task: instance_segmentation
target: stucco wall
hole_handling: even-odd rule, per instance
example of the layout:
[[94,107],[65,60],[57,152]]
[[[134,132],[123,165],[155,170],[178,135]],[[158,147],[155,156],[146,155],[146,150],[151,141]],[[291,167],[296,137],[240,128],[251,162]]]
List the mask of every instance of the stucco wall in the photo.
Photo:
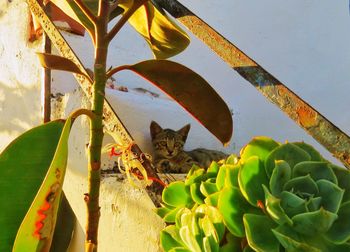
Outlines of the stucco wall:
[[10,3],[6,0],[0,0],[0,140],[0,150],[2,150],[10,141],[21,133],[40,123],[41,121],[41,95],[40,86],[41,70],[35,52],[40,50],[41,40],[34,43],[27,43],[27,36],[28,28],[27,24],[29,15],[26,3],[22,0],[15,0]]

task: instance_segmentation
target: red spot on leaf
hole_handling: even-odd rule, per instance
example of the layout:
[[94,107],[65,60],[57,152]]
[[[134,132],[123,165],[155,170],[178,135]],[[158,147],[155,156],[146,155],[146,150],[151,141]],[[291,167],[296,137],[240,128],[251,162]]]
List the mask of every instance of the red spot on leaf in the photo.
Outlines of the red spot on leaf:
[[38,216],[38,218],[36,222],[35,223],[35,230],[33,235],[39,239],[41,239],[41,231],[44,226],[44,220],[46,219],[47,215],[45,212],[50,209],[51,205],[51,203],[50,203],[45,200],[44,204],[43,204],[37,212]]

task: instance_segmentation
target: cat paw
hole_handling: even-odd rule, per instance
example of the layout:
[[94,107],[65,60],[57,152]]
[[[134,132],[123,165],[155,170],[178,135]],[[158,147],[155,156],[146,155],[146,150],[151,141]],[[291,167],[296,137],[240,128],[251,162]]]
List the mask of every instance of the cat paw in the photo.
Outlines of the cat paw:
[[161,173],[168,173],[172,172],[171,169],[171,165],[169,161],[168,160],[164,160],[160,162],[159,162],[157,166],[156,167],[157,171]]

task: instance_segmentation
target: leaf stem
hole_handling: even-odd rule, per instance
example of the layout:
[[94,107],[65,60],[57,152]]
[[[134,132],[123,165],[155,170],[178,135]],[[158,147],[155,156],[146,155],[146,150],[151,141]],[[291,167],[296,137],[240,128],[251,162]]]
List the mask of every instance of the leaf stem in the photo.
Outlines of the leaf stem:
[[126,11],[115,25],[110,31],[107,35],[107,40],[110,41],[114,38],[114,37],[120,30],[123,26],[128,20],[135,12],[138,8],[145,4],[148,0],[143,0],[136,3],[134,3],[131,7],[131,8]]
[[96,23],[97,22],[97,18],[91,11],[83,2],[82,0],[73,0],[79,7],[83,12],[85,15],[92,23]]
[[93,121],[94,116],[95,117],[94,113],[90,110],[86,109],[79,109],[75,111],[71,114],[72,119],[75,119],[81,115],[85,115],[89,117],[91,121],[92,119]]
[[116,73],[122,70],[125,70],[130,68],[130,65],[121,65],[123,66],[119,66],[112,69],[108,71],[107,70],[106,77],[107,79],[111,77]]

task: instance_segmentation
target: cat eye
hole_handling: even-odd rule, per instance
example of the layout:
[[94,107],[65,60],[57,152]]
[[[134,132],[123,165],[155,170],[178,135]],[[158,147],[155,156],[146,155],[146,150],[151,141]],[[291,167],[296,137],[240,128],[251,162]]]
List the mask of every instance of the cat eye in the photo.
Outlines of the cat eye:
[[181,145],[181,144],[177,142],[173,145],[176,147],[180,147]]
[[167,145],[166,141],[162,141],[161,140],[160,145],[165,146]]

